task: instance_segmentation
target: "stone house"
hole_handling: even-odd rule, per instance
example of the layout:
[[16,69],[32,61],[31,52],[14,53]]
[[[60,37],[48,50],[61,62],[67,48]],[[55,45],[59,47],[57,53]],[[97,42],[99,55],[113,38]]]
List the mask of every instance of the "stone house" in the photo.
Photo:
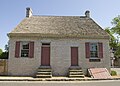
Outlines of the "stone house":
[[32,76],[35,76],[38,71],[38,69],[43,68],[47,68],[51,69],[50,74],[53,76],[68,76],[70,72],[69,70],[73,68],[80,69],[81,69],[84,75],[87,75],[87,69],[90,68],[106,68],[110,71],[110,66],[109,45],[109,35],[91,18],[90,17],[90,12],[88,11],[85,12],[85,16],[40,16],[32,15],[32,11],[31,8],[26,8],[26,18],[21,21],[13,31],[12,31],[8,34],[10,46],[9,49],[8,72],[9,75]]

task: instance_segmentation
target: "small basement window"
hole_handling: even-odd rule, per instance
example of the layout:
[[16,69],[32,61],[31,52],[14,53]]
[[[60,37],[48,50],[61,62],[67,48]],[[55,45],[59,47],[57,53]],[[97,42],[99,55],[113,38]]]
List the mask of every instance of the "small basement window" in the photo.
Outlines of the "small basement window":
[[42,43],[42,45],[50,45],[50,43]]
[[90,62],[101,62],[101,59],[89,59]]

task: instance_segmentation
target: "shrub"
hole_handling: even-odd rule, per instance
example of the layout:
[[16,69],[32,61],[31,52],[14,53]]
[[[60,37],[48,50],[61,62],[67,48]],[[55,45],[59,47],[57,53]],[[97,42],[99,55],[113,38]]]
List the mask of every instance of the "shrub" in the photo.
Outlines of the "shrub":
[[117,72],[113,70],[111,70],[111,76],[116,76],[117,74]]

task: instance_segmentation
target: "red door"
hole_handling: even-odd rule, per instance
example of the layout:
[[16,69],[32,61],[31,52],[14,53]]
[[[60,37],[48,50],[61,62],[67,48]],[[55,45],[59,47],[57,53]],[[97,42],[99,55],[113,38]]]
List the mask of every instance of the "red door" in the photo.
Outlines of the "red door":
[[71,47],[71,66],[78,66],[78,47]]
[[41,55],[41,65],[44,66],[50,66],[50,46],[42,46]]

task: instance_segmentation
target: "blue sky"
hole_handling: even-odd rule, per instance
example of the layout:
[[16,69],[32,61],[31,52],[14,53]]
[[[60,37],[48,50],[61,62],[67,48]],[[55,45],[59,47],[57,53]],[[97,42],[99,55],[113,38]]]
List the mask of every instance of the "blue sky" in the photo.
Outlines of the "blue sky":
[[31,7],[33,11],[33,15],[61,15],[68,16],[66,15],[77,16],[75,15],[80,16],[85,14],[83,13],[87,10],[90,10],[91,14],[90,12],[91,17],[103,28],[112,26],[111,25],[111,20],[115,17],[119,15],[120,15],[120,0],[0,0],[0,48],[2,48],[4,50],[5,43],[6,45],[8,40],[7,33],[8,33],[12,30],[19,24],[21,20],[25,18],[25,11],[26,7]]

